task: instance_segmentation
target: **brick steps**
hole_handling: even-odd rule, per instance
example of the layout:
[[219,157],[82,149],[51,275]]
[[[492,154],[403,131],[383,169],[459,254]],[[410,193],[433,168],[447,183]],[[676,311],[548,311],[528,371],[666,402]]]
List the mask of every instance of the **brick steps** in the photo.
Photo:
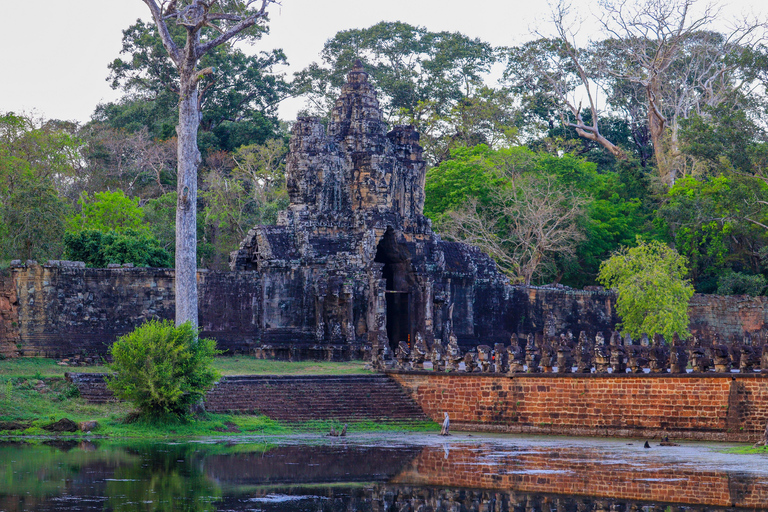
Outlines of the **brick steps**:
[[117,400],[110,390],[106,386],[104,378],[106,374],[102,373],[83,373],[65,372],[65,378],[69,381],[76,385],[80,393],[80,397],[84,399],[89,403],[104,403],[113,402]]
[[291,377],[259,376],[228,377],[209,393],[206,402],[206,409],[212,412],[258,412],[274,419],[287,422],[298,422],[315,420],[364,421],[423,421],[427,419],[420,407],[390,378],[384,375],[356,376],[301,376]]
[[[236,376],[224,377],[206,396],[206,411],[217,413],[237,412],[235,413],[263,414],[273,419],[289,423],[317,420],[334,420],[346,422],[376,421],[382,422],[427,421],[427,417],[422,410],[393,379],[385,375],[350,375],[346,376]],[[78,386],[82,398],[91,403],[103,403],[116,400],[104,383],[104,374],[69,373],[66,378]]]

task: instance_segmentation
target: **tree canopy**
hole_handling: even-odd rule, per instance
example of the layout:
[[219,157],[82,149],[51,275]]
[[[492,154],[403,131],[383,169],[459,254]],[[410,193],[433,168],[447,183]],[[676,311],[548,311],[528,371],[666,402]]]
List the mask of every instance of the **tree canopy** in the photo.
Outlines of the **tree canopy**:
[[[768,120],[765,23],[747,18],[726,28],[713,23],[716,11],[696,0],[600,1],[599,29],[579,38],[575,6],[556,2],[549,22],[539,25],[529,41],[501,49],[468,35],[390,21],[339,32],[324,44],[319,58],[288,81],[281,71],[288,58],[279,50],[260,52],[235,42],[257,40],[267,32],[266,9],[271,1],[145,0],[153,21],[137,21],[124,31],[122,52],[109,64],[109,83],[124,95],[113,103],[99,105],[86,126],[11,113],[0,113],[0,258],[57,258],[73,253],[64,240],[93,229],[101,234],[80,242],[107,246],[130,229],[152,240],[172,258],[176,257],[177,215],[186,215],[183,238],[194,245],[195,258],[186,260],[187,268],[228,269],[228,256],[254,224],[276,222],[277,211],[287,206],[284,169],[289,125],[277,119],[276,104],[288,95],[304,95],[309,113],[326,117],[348,70],[360,58],[375,84],[387,123],[415,125],[427,164],[425,213],[442,237],[474,243],[486,250],[517,283],[583,286],[596,284],[601,263],[622,247],[632,249],[639,239],[672,247],[686,259],[692,286],[704,293],[764,293],[768,269]],[[199,51],[190,62],[182,58],[188,43]]]

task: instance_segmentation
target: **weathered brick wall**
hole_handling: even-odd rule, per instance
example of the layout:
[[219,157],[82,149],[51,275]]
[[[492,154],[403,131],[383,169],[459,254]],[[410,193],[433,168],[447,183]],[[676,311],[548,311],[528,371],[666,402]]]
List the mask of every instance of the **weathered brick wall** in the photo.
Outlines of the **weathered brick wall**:
[[[474,446],[468,447],[452,446],[447,455],[443,447],[426,447],[408,469],[391,480],[390,484],[426,485],[440,487],[452,486],[456,487],[537,493],[555,493],[573,496],[608,497],[620,499],[730,507],[764,508],[768,502],[768,485],[763,481],[733,479],[727,472],[714,470],[701,470],[688,466],[660,468],[652,463],[644,464],[636,460],[622,464],[595,464],[603,457],[598,453],[584,461],[584,451],[566,448],[507,454],[494,452],[493,447]],[[487,458],[490,453],[495,453],[492,459]]]
[[471,430],[565,434],[572,435],[602,435],[656,437],[666,435],[679,438],[742,441],[753,442],[760,438],[768,419],[768,374],[736,375],[616,375],[518,375],[513,377],[470,374],[455,374],[443,375],[409,372],[392,374],[432,419],[442,422],[443,412],[448,412],[454,426]]
[[16,286],[9,270],[2,270],[0,273],[0,356],[5,357],[14,357],[18,355],[18,350],[17,345],[21,341],[19,330],[19,306],[16,294]]

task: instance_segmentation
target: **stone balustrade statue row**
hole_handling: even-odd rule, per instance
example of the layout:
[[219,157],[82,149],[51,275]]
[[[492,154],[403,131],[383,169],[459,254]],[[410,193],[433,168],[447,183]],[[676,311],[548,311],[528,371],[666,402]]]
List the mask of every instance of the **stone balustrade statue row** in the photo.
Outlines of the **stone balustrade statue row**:
[[559,336],[529,335],[522,337],[512,335],[509,346],[499,342],[492,347],[482,344],[465,352],[459,347],[455,335],[451,334],[446,344],[437,339],[430,347],[419,333],[412,347],[402,341],[393,354],[386,343],[371,348],[371,366],[376,369],[415,370],[508,374],[531,373],[665,373],[712,372],[729,373],[736,370],[743,372],[768,371],[768,345],[765,341],[754,343],[748,335],[741,340],[722,341],[718,336],[711,340],[695,336],[683,341],[676,333],[668,343],[662,335],[657,334],[650,338],[645,334],[637,342],[627,335],[624,339],[618,332],[613,332],[607,341],[601,332],[591,339],[583,330],[576,339],[571,332]]

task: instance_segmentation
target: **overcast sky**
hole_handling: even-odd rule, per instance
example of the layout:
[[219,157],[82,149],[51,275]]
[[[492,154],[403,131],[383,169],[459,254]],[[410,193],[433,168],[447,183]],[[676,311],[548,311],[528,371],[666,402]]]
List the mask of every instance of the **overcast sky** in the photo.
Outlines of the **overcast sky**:
[[[138,18],[149,19],[147,6],[140,0],[1,0],[4,23],[0,35],[0,111],[24,112],[46,118],[87,121],[98,103],[115,100],[121,93],[111,90],[106,80],[108,63],[120,54],[122,31]],[[317,59],[325,41],[341,30],[368,27],[380,21],[400,21],[425,27],[432,31],[458,31],[472,37],[478,37],[494,45],[513,45],[527,40],[532,27],[547,15],[547,1],[495,0],[458,1],[454,0],[282,0],[282,5],[270,6],[271,32],[254,46],[254,50],[283,48],[290,62],[289,75]],[[761,6],[762,0],[730,0],[729,5],[738,5],[740,10]],[[288,103],[280,112],[282,119],[292,119],[300,105]],[[574,3],[583,7],[591,3]]]

